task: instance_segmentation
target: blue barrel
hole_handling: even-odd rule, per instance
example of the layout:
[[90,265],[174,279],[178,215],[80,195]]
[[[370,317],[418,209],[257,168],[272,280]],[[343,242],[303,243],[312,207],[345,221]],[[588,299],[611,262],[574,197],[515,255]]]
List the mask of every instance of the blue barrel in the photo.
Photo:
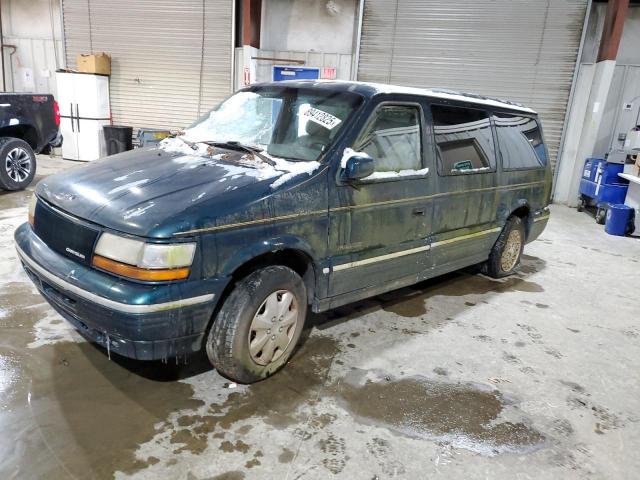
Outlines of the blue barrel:
[[624,204],[609,204],[606,216],[605,230],[609,235],[624,236],[633,231],[634,215],[634,209]]

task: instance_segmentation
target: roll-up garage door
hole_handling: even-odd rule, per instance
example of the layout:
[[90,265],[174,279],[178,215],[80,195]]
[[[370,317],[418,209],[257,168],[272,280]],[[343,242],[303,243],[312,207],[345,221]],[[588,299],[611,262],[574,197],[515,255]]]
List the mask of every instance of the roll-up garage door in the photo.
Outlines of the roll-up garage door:
[[67,65],[75,68],[77,54],[103,51],[112,55],[111,106],[114,123],[134,126],[178,129],[187,126],[232,92],[233,0],[63,0],[63,8]]
[[358,80],[424,87],[441,87],[499,97],[523,103],[540,112],[552,163],[556,161],[588,0],[457,0],[365,0],[358,73]]

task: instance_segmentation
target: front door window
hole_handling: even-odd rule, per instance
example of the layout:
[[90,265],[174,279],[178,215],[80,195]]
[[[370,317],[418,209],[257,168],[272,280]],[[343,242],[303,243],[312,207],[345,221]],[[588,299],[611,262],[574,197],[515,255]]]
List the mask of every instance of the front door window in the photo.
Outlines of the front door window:
[[375,112],[356,142],[354,149],[366,153],[374,159],[376,172],[387,172],[416,171],[422,169],[422,149],[419,107],[402,105],[384,105]]

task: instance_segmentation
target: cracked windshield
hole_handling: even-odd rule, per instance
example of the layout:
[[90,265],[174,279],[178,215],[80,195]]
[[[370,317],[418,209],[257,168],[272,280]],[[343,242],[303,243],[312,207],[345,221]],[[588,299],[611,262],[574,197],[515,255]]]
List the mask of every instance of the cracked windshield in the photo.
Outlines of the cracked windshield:
[[352,112],[359,106],[361,99],[358,95],[347,93],[308,91],[302,89],[276,88],[240,92],[232,96],[187,129],[181,138],[190,142],[234,142],[261,150],[272,156],[294,161],[317,161],[333,142]]

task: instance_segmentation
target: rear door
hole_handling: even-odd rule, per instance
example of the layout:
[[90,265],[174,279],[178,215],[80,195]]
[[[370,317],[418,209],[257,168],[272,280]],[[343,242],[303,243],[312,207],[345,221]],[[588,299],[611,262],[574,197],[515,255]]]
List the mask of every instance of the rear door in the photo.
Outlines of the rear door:
[[332,257],[329,292],[333,296],[387,283],[400,278],[416,276],[430,266],[428,258],[431,211],[425,197],[429,191],[430,177],[425,152],[425,118],[423,106],[409,98],[372,104],[352,148],[369,154],[375,161],[376,167],[373,175],[354,184],[347,184],[337,178],[335,184],[330,186],[330,235],[329,246]]
[[482,109],[455,104],[445,104],[433,103],[430,108],[433,125],[433,142],[438,170],[436,195],[433,202],[434,213],[433,220],[432,259],[436,269],[449,270],[462,267],[486,259],[500,229],[496,226],[496,204],[497,170],[494,141],[489,112]]
[[501,167],[501,188],[497,198],[499,218],[504,219],[519,206],[527,206],[532,212],[546,206],[550,195],[551,173],[548,164],[548,155],[543,138],[541,129],[535,117],[512,113],[493,112],[493,119]]

